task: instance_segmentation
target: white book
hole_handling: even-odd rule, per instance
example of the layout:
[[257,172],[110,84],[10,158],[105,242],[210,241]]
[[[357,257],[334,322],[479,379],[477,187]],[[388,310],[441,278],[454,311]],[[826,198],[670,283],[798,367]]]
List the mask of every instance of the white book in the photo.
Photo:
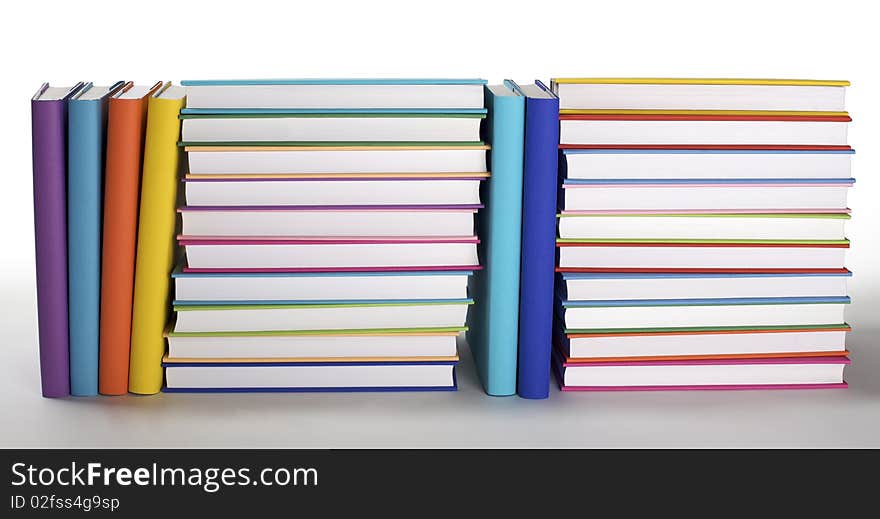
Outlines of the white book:
[[583,307],[565,306],[562,311],[565,328],[570,329],[619,329],[697,327],[819,325],[841,324],[845,321],[844,317],[845,303],[822,303],[818,304],[803,303],[799,304],[733,304],[646,306],[593,306]]
[[564,184],[562,203],[564,211],[649,211],[653,210],[674,212],[683,211],[707,211],[714,209],[724,211],[772,211],[787,210],[791,212],[809,212],[818,210],[844,212],[847,207],[847,195],[850,184],[838,183],[791,185],[781,184],[748,184],[698,185],[681,183],[675,184],[635,185]]
[[172,274],[176,300],[183,301],[334,301],[384,299],[390,300],[417,299],[466,299],[469,272],[447,271],[433,272],[393,273],[324,273],[320,274],[274,273],[233,273],[199,274],[176,272]]
[[467,205],[480,203],[479,179],[407,180],[374,180],[250,179],[245,181],[238,179],[188,179],[184,182],[187,206],[272,206],[291,205],[295,206],[398,205]]
[[827,111],[836,112],[845,110],[845,84],[808,86],[796,85],[724,84],[638,84],[611,81],[603,83],[554,83],[553,87],[560,100],[560,109],[651,110],[698,110],[793,111]]
[[845,363],[836,358],[825,362],[751,363],[698,363],[587,365],[568,366],[563,368],[563,385],[573,387],[615,387],[712,386],[749,386],[842,384]]
[[487,173],[487,147],[475,146],[461,149],[365,149],[361,148],[344,150],[332,149],[299,149],[243,151],[225,151],[214,148],[210,151],[188,150],[189,174],[194,175],[315,174],[436,173]]
[[564,239],[631,239],[635,240],[648,239],[684,239],[773,240],[845,240],[844,229],[848,214],[816,214],[812,215],[794,214],[736,214],[722,215],[714,214],[694,215],[607,215],[563,213],[559,219],[559,236]]
[[182,141],[189,142],[292,142],[298,141],[377,142],[389,141],[404,142],[434,141],[439,142],[471,142],[480,141],[481,117],[431,117],[427,116],[413,117],[346,117],[342,116],[326,117],[274,117],[260,116],[225,118],[215,116],[194,118],[185,116],[182,122]]
[[847,145],[847,123],[824,121],[767,121],[665,120],[560,120],[560,143],[567,145],[587,144],[594,145],[827,145]]
[[675,356],[790,354],[813,352],[844,352],[846,333],[844,329],[830,330],[817,329],[810,331],[787,331],[731,333],[703,333],[636,335],[598,334],[588,337],[568,337],[568,354],[572,359],[595,358],[599,359],[652,357]]
[[616,274],[574,274],[563,274],[560,283],[565,299],[573,301],[629,300],[708,298],[818,297],[843,297],[847,295],[848,274]]
[[167,338],[169,348],[168,354],[171,359],[311,359],[334,358],[443,357],[453,357],[457,355],[456,334],[434,335],[392,334],[374,335],[282,334],[269,334],[192,335],[171,333]]
[[712,268],[717,269],[843,269],[846,247],[808,247],[786,246],[775,247],[721,246],[701,246],[697,247],[677,246],[665,246],[659,244],[647,246],[561,246],[559,252],[559,267],[565,268],[690,269]]
[[563,175],[569,179],[735,179],[851,179],[851,165],[852,151],[776,150],[753,151],[735,150],[564,150]]
[[276,84],[237,82],[230,84],[210,84],[214,82],[188,81],[181,82],[187,88],[187,108],[240,108],[263,109],[480,109],[484,107],[482,82],[472,81],[455,83],[447,82],[413,84],[393,84],[393,80],[378,84],[368,84],[355,80],[347,82],[343,81],[295,80],[290,82],[280,81]]
[[408,268],[460,266],[478,266],[476,239],[471,242],[453,242],[345,243],[249,243],[243,242],[206,244],[189,241],[183,241],[188,267],[200,269],[269,269]]
[[380,208],[363,210],[347,209],[332,210],[326,209],[301,209],[181,208],[183,234],[194,236],[346,236],[369,237],[394,236],[472,236],[474,232],[474,216],[477,209],[407,209],[385,210]]
[[231,366],[215,365],[181,366],[167,365],[165,371],[167,389],[174,390],[199,389],[259,389],[310,388],[453,388],[455,384],[452,364],[426,364],[331,365],[309,366],[284,365],[266,366]]
[[439,303],[418,303],[414,302],[373,304],[284,304],[270,305],[246,304],[234,306],[216,305],[175,305],[177,316],[174,332],[226,332],[251,331],[324,330],[379,329],[398,328],[443,328],[464,326],[470,300]]

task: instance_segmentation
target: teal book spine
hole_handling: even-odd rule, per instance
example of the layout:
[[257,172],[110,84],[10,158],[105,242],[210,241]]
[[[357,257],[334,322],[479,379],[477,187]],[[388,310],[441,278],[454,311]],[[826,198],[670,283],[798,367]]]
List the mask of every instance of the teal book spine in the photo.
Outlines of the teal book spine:
[[68,262],[68,297],[70,388],[73,396],[93,396],[98,394],[98,373],[102,220],[104,157],[107,105],[107,96],[81,98],[92,86],[88,85],[79,96],[70,100],[68,107],[68,180],[67,184]]
[[525,99],[512,90],[509,84],[499,86],[486,86],[485,96],[488,113],[484,129],[484,140],[490,144],[489,167],[491,175],[482,187],[482,199],[486,208],[479,214],[477,230],[482,243],[480,253],[483,270],[474,274],[472,286],[475,302],[470,321],[471,325],[468,338],[483,387],[487,394],[497,397],[516,394],[517,371],[522,207]]

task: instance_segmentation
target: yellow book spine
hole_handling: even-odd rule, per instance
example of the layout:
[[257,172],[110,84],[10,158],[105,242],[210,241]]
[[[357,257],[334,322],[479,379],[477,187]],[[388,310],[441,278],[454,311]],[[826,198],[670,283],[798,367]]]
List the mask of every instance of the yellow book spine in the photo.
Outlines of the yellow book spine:
[[165,352],[165,341],[163,336],[170,313],[170,276],[174,265],[177,191],[180,180],[179,169],[181,152],[177,145],[180,133],[179,115],[186,98],[170,99],[155,96],[149,99],[146,131],[136,256],[129,382],[129,391],[138,394],[155,394],[161,390],[163,382],[162,358]]
[[843,87],[850,86],[850,82],[845,80],[824,80],[790,79],[737,78],[554,78],[552,82],[558,84],[655,84],[678,85],[694,85],[698,84],[713,85],[764,85],[787,86],[828,86]]

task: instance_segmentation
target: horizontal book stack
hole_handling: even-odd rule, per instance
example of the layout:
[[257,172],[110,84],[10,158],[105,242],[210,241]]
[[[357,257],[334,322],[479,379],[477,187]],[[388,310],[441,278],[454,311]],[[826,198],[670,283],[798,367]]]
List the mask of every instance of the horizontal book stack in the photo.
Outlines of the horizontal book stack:
[[560,214],[558,228],[558,320],[554,366],[564,390],[815,388],[846,387],[842,370],[849,362],[845,345],[848,270],[844,267],[847,189],[852,185],[844,95],[846,81],[675,79],[557,79],[551,86],[560,99]]
[[464,329],[469,308],[468,281],[479,265],[474,220],[481,206],[480,184],[487,176],[487,148],[479,134],[485,116],[483,80],[297,80],[273,81],[187,82],[187,105],[182,111],[182,146],[186,152],[188,172],[184,180],[185,204],[179,208],[182,226],[178,241],[185,253],[185,262],[174,273],[176,319],[167,334],[166,391],[330,391],[455,390],[456,339]]

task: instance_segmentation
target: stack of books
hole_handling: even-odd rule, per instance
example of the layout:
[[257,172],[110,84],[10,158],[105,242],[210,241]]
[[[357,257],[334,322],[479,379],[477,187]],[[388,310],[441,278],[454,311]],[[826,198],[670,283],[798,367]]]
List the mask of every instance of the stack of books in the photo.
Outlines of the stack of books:
[[188,81],[180,144],[186,152],[185,203],[179,207],[182,229],[178,239],[186,258],[173,274],[176,318],[167,334],[168,352],[164,360],[167,391],[345,391],[454,390],[458,334],[464,330],[469,307],[468,281],[479,266],[474,216],[481,207],[480,184],[487,176],[487,146],[480,138],[481,123],[486,116],[483,80],[289,80],[281,81]]
[[845,81],[686,79],[605,79],[554,79],[552,86],[560,101],[560,214],[558,228],[558,318],[554,367],[563,390],[818,388],[846,387],[842,373],[849,362],[845,345],[848,270],[844,267],[847,188],[852,185],[850,164],[853,151],[847,144],[848,115],[844,110]]

